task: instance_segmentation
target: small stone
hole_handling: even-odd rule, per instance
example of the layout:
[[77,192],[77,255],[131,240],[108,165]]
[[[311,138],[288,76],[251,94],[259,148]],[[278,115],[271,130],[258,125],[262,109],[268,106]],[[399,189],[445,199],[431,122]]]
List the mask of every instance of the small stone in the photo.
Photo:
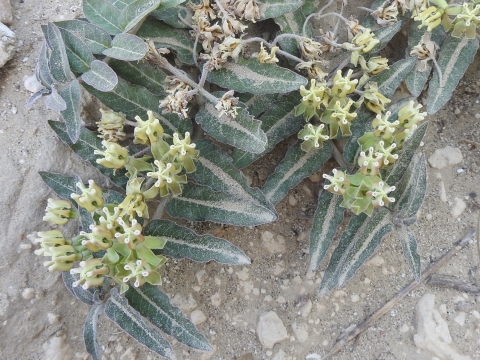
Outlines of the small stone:
[[32,244],[20,244],[19,249],[22,250],[30,250],[32,248]]
[[73,351],[65,341],[66,337],[65,335],[60,337],[52,337],[45,342],[42,346],[42,348],[44,351],[44,359],[53,360],[58,360],[73,359]]
[[32,75],[28,77],[26,75],[24,78],[24,85],[25,89],[33,93],[35,93],[39,91],[43,88],[43,86],[37,79],[35,75],[35,74]]
[[202,270],[201,270],[196,273],[196,277],[199,285],[203,285],[205,283],[207,275],[206,271],[204,269]]
[[289,195],[289,199],[288,199],[290,206],[294,207],[295,206],[298,204],[298,200],[292,195]]
[[476,113],[475,116],[476,119],[480,119],[480,113]]
[[120,357],[120,360],[135,360],[137,356],[137,352],[135,351],[133,347],[129,347]]
[[271,302],[273,299],[274,298],[270,295],[266,295],[264,299],[265,302]]
[[282,296],[279,296],[276,300],[277,303],[282,304],[286,303],[286,299]]
[[[6,62],[13,58],[15,51],[15,33],[12,31],[5,25],[0,21],[0,68],[4,66]],[[0,7],[0,16],[2,13]],[[1,2],[5,0],[0,0]]]
[[455,197],[453,201],[453,205],[451,211],[452,217],[455,219],[459,217],[463,212],[466,208],[467,206],[465,202],[462,199]]
[[12,8],[9,0],[0,0],[0,22],[4,24],[9,26],[13,24],[13,19]]
[[462,153],[461,153],[460,149],[449,146],[440,149],[436,149],[434,153],[429,157],[428,162],[432,168],[441,169],[461,163],[463,159]]
[[244,267],[241,271],[236,272],[237,277],[241,280],[244,281],[248,279],[249,277],[248,270],[249,272],[248,268]]
[[370,279],[366,277],[363,282],[368,285],[372,282],[371,281]]
[[288,339],[287,331],[281,320],[278,316],[274,311],[270,311],[261,315],[258,322],[257,329],[257,334],[262,345],[270,350],[277,343],[281,342]]
[[260,294],[260,290],[257,288],[253,288],[252,290],[252,294],[256,296],[259,296]]
[[360,299],[359,295],[355,294],[354,293],[351,297],[351,302],[355,302],[354,303],[359,301]]
[[312,309],[312,307],[313,305],[311,300],[309,298],[302,307],[300,311],[300,315],[305,318],[308,317]]
[[308,338],[309,335],[307,330],[308,328],[306,324],[301,324],[293,323],[292,326],[292,328],[298,341],[301,343],[305,342]]
[[377,255],[375,256],[367,262],[367,265],[380,266],[385,263],[385,260],[379,255]]
[[458,311],[467,312],[470,308],[470,304],[464,301],[460,301],[456,303],[456,310]]
[[51,325],[55,324],[59,322],[61,318],[59,315],[52,313],[47,313],[47,318],[50,325]]
[[273,360],[286,360],[287,355],[284,351],[280,349],[274,356],[272,359]]
[[459,115],[461,112],[462,111],[458,108],[457,107],[454,111],[455,116],[456,115]]
[[457,316],[454,319],[455,322],[461,326],[463,326],[465,323],[466,313],[464,312],[459,312]]
[[399,328],[400,333],[407,333],[410,329],[408,325],[407,324],[403,324],[400,328],[400,330]]
[[194,325],[198,325],[201,324],[207,320],[207,318],[203,312],[201,310],[197,309],[191,312],[193,313],[190,314],[190,318],[192,322]]
[[34,298],[35,296],[35,292],[33,288],[25,288],[22,292],[21,294],[24,299],[26,300],[30,300]]
[[276,253],[284,253],[286,250],[285,242],[285,238],[281,235],[275,235],[269,231],[264,231],[262,234],[262,241],[263,245],[269,252],[273,254]]
[[218,307],[221,305],[221,298],[219,293],[217,291],[215,294],[211,296],[211,301],[213,306]]
[[185,312],[189,312],[196,308],[197,305],[196,302],[191,294],[186,295],[186,296],[180,294],[176,294],[171,300],[171,303],[175,306],[180,308],[181,310]]
[[273,269],[273,273],[276,277],[277,276],[281,274],[282,274],[285,269],[285,262],[282,260],[278,262]]

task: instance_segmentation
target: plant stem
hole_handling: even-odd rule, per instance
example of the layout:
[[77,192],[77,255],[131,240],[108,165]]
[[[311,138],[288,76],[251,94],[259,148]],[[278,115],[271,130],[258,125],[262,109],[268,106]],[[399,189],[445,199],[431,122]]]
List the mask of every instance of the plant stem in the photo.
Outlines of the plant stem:
[[322,7],[317,13],[310,14],[306,19],[304,22],[303,26],[302,31],[303,36],[306,36],[306,26],[309,21],[312,17],[317,17],[317,16],[322,14],[324,10],[332,4],[335,0],[330,0],[327,4]]
[[151,152],[151,148],[149,147],[145,147],[147,148],[143,149],[140,151],[134,154],[133,157],[138,158],[142,157],[144,155],[149,154],[147,153]]
[[272,42],[272,46],[274,46],[278,43],[277,42],[283,39],[293,38],[293,39],[297,40],[297,42],[304,40],[305,36],[298,36],[300,35],[291,34],[285,33],[287,34],[281,34],[276,37]]
[[125,120],[125,124],[130,126],[135,127],[138,125],[137,122],[132,121],[128,120]]
[[167,204],[171,197],[169,194],[168,196],[167,196],[160,198],[160,200],[156,210],[155,211],[152,217],[152,220],[156,219],[160,219],[163,215],[164,210]]
[[[242,44],[247,44],[253,42],[260,42],[262,43],[270,48],[274,46],[274,43],[270,43],[264,39],[259,37],[254,37],[244,40],[242,40]],[[303,60],[285,51],[278,49],[276,53],[292,60],[298,62],[303,62]],[[290,34],[281,34],[284,35],[292,35]]]
[[332,150],[333,148],[332,154],[334,158],[340,166],[348,170],[349,168],[349,167],[345,160],[340,151],[337,147],[333,141],[331,142],[332,146]]

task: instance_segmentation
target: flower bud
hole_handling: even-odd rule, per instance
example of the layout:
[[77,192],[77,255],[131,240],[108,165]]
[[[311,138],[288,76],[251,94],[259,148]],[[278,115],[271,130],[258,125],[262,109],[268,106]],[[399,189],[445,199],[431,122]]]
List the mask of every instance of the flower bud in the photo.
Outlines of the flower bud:
[[95,123],[97,124],[100,135],[98,137],[102,138],[107,141],[114,142],[122,141],[126,138],[126,134],[123,130],[126,120],[125,116],[123,114],[108,110],[99,109],[102,115],[100,121]]
[[43,218],[43,221],[47,221],[59,225],[63,225],[67,223],[69,218],[76,218],[76,213],[72,209],[72,205],[69,201],[65,200],[55,199],[49,198],[47,201],[46,214]]
[[94,150],[94,154],[103,156],[104,157],[96,160],[97,163],[106,167],[117,170],[124,167],[128,160],[128,150],[116,143],[103,140],[102,144],[106,151]]
[[148,119],[144,121],[138,116],[134,117],[138,124],[134,130],[134,137],[135,135],[134,143],[138,143],[148,145],[152,144],[159,140],[163,138],[164,130],[160,123],[158,119],[156,119],[152,111],[148,109],[147,113]]
[[99,208],[103,205],[102,191],[99,186],[95,184],[94,180],[88,180],[89,186],[87,189],[81,181],[75,184],[83,193],[79,195],[74,193],[71,194],[71,198],[76,201],[78,205],[86,209],[90,212],[92,212]]

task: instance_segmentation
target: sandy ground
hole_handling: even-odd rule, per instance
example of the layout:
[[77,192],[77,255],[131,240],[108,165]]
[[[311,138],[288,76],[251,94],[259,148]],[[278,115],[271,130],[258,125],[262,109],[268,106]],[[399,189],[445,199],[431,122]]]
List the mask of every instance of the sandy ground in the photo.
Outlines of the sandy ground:
[[[316,197],[321,186],[319,175],[301,182],[277,207],[281,219],[275,223],[248,229],[212,224],[195,225],[195,229],[228,239],[243,249],[252,260],[252,266],[232,268],[214,263],[200,264],[189,261],[170,261],[165,268],[163,288],[187,315],[194,310],[202,312],[207,320],[197,326],[216,349],[212,354],[197,352],[172,341],[179,359],[304,359],[308,354],[326,354],[342,330],[361,321],[393,296],[412,279],[397,238],[392,233],[384,239],[374,258],[356,274],[345,287],[322,298],[316,296],[326,262],[322,263],[319,272],[307,276],[308,256],[308,235]],[[84,180],[92,178],[102,184],[102,176],[66,149],[47,125],[47,120],[56,120],[60,115],[46,109],[40,100],[29,111],[23,108],[30,94],[23,86],[24,77],[32,75],[43,36],[39,26],[47,22],[74,18],[80,15],[80,1],[12,0],[14,23],[11,28],[17,35],[17,54],[0,71],[0,156],[2,168],[0,179],[3,189],[0,193],[0,359],[88,359],[83,346],[82,324],[89,308],[73,298],[64,287],[59,274],[49,273],[42,266],[43,260],[33,254],[34,248],[27,235],[46,228],[42,221],[47,197],[53,195],[38,175],[38,170],[81,175]],[[423,268],[436,259],[475,225],[480,210],[480,59],[478,55],[450,102],[432,118],[422,149],[428,158],[436,149],[449,145],[460,149],[464,158],[460,164],[440,170],[429,168],[429,186],[427,196],[415,226]],[[355,341],[347,346],[335,359],[436,359],[441,357],[415,347],[414,336],[418,332],[414,306],[425,293],[435,294],[435,308],[448,325],[454,347],[463,357],[443,355],[445,359],[480,359],[480,295],[462,293],[453,289],[422,285]],[[106,318],[102,318],[100,341],[105,350],[105,359],[154,359],[159,358],[124,334]],[[443,267],[440,273],[454,275],[466,282],[480,284],[480,272],[476,244],[472,243]],[[263,348],[255,331],[260,315],[273,310],[286,327],[288,338],[269,349]],[[280,152],[270,155],[265,162],[252,164],[245,172],[257,187],[274,171],[268,160],[283,156]],[[466,210],[455,220],[451,209],[460,199],[466,204]]]

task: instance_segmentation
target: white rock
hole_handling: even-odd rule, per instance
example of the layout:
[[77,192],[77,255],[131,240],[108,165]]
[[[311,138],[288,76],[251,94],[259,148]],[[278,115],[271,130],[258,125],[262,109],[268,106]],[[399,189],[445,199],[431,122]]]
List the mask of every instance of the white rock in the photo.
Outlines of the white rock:
[[284,253],[286,250],[285,242],[285,238],[281,235],[275,235],[269,231],[264,231],[262,234],[262,242],[264,247],[271,253]]
[[0,69],[8,61],[14,57],[15,51],[15,36],[14,32],[10,30],[7,26],[0,22]]
[[42,346],[44,353],[44,360],[58,360],[73,359],[73,351],[65,341],[66,335],[61,337],[53,337],[47,340]]
[[308,333],[308,328],[306,324],[301,324],[293,323],[292,326],[292,328],[298,341],[301,343],[305,342],[308,338],[309,334]]
[[35,292],[33,288],[26,288],[22,291],[21,296],[26,300],[30,300],[34,298],[35,296]]
[[463,159],[462,153],[461,153],[460,149],[449,146],[439,149],[435,150],[435,152],[429,157],[428,161],[431,167],[434,168],[441,169],[461,163]]
[[281,274],[282,274],[285,269],[285,262],[282,260],[278,262],[273,269],[273,273],[276,277],[277,276]]
[[272,360],[285,360],[287,356],[287,355],[284,351],[280,349],[273,357]]
[[410,329],[408,325],[406,324],[404,324],[400,327],[399,331],[402,333],[407,333]]
[[453,203],[451,211],[452,217],[455,219],[459,217],[463,212],[465,210],[467,206],[465,202],[462,199],[455,197],[453,201]]
[[49,324],[53,325],[59,322],[61,318],[60,315],[52,313],[48,312],[50,313],[47,313],[47,317]]
[[190,315],[191,320],[195,326],[201,324],[207,320],[207,318],[203,312],[201,310],[197,309],[193,311],[192,312]]
[[221,305],[221,298],[219,293],[217,291],[215,294],[211,296],[211,301],[213,306],[218,307]]
[[414,336],[414,342],[417,347],[430,352],[441,359],[448,360],[470,360],[471,357],[460,355],[452,344],[452,339],[447,324],[438,311],[434,309],[435,301],[435,295],[428,293],[421,297],[416,306],[416,312],[417,332]]
[[42,89],[44,87],[43,86],[37,79],[35,75],[35,74],[32,75],[28,77],[26,75],[24,78],[24,85],[25,89],[33,93],[35,93]]
[[310,314],[313,305],[311,300],[309,298],[301,308],[300,313],[302,317],[306,318]]
[[13,19],[12,8],[9,0],[0,0],[0,22],[6,25],[12,25],[13,21]]
[[359,295],[355,294],[354,294],[352,295],[351,296],[351,302],[355,302],[354,303],[359,301],[360,299]]
[[464,312],[459,312],[457,316],[454,319],[455,322],[461,326],[463,326],[465,323],[466,313]]
[[248,268],[244,267],[241,271],[236,272],[237,277],[241,280],[244,281],[248,279],[249,277],[248,270],[249,272]]
[[205,269],[201,270],[196,273],[196,277],[199,285],[203,285],[205,283],[207,274],[205,270],[203,270]]
[[261,315],[258,322],[257,329],[257,334],[262,345],[270,350],[277,343],[281,342],[288,339],[287,331],[281,320],[278,316],[274,311],[270,311]]
[[385,263],[385,261],[382,256],[378,255],[375,256],[367,262],[367,265],[378,266],[380,266]]
[[294,207],[295,206],[298,204],[298,200],[292,195],[289,195],[289,200],[288,198],[290,206]]
[[180,294],[177,294],[172,298],[171,302],[173,305],[179,307],[181,311],[187,312],[191,311],[196,308],[197,305],[196,302],[191,294],[189,294],[186,296]]

